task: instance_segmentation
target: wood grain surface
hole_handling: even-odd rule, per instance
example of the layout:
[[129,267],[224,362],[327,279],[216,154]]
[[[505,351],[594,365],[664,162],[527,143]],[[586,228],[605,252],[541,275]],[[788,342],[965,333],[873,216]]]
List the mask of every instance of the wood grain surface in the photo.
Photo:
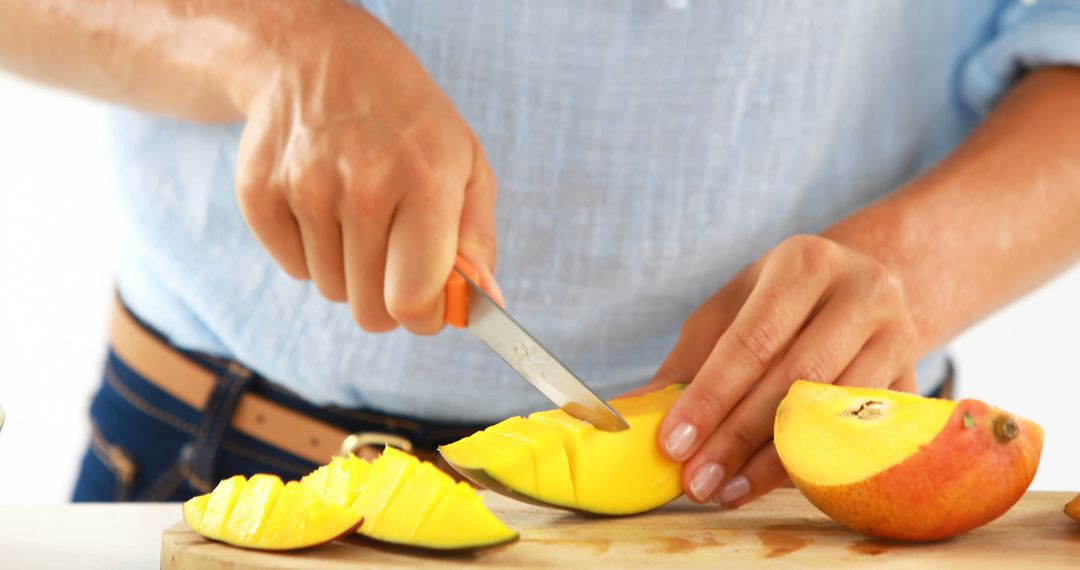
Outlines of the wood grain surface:
[[485,491],[484,502],[522,537],[517,542],[487,550],[439,556],[412,549],[389,547],[357,536],[297,553],[267,553],[243,550],[202,539],[181,522],[162,533],[161,567],[169,570],[264,569],[322,570],[422,566],[562,567],[569,568],[648,566],[654,567],[765,568],[850,567],[871,565],[875,568],[975,568],[986,570],[1001,568],[1080,568],[1080,523],[1065,516],[1061,510],[1073,493],[1028,493],[1010,512],[987,526],[945,541],[928,544],[907,544],[875,540],[850,532],[815,509],[795,489],[781,489],[737,510],[694,505],[684,498],[652,513],[622,518],[595,518],[518,503]]

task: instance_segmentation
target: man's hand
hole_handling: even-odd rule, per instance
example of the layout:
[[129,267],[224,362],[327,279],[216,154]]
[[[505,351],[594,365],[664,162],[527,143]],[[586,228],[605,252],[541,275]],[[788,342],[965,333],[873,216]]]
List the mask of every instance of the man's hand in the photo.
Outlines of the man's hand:
[[444,286],[458,251],[482,273],[481,282],[494,289],[491,273],[496,255],[494,208],[497,184],[479,143],[451,103],[402,44],[391,33],[362,11],[341,3],[339,10],[329,11],[320,26],[309,26],[310,37],[294,37],[270,56],[259,81],[236,88],[238,103],[247,119],[237,163],[237,193],[244,217],[263,245],[288,274],[298,279],[312,279],[326,298],[349,303],[356,322],[368,331],[387,331],[399,324],[414,333],[434,333],[443,326]]
[[787,479],[771,440],[776,407],[796,379],[914,391],[917,336],[900,280],[881,263],[839,243],[817,236],[795,236],[783,242],[747,268],[703,304],[686,320],[676,345],[646,389],[693,380],[661,424],[659,445],[671,459],[684,462],[683,488],[692,499],[702,502],[712,500],[734,507],[766,492]]
[[415,333],[433,333],[443,325],[444,286],[458,252],[480,272],[481,286],[502,301],[492,276],[496,255],[494,208],[497,185],[480,144],[448,99],[399,40],[366,11],[339,0],[14,0],[0,3],[0,66],[25,76],[115,102],[192,121],[247,121],[237,162],[236,189],[242,213],[258,239],[290,276],[313,280],[322,294],[333,301],[348,301],[356,321],[368,331],[386,331],[400,324]]
[[1018,82],[977,130],[944,161],[886,197],[838,222],[819,237],[799,236],[783,242],[721,289],[686,321],[678,343],[647,389],[673,382],[692,382],[662,424],[658,443],[663,453],[685,463],[683,487],[693,499],[738,506],[770,490],[786,479],[770,439],[777,405],[794,379],[913,390],[915,361],[988,313],[1042,283],[1080,257],[1080,170],[1074,157],[1080,156],[1080,70],[1050,67],[1033,72]]

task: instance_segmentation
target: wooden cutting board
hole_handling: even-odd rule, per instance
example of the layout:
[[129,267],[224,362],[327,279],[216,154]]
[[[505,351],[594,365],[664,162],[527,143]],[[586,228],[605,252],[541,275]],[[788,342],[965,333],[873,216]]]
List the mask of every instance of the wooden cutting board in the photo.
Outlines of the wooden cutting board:
[[738,568],[755,567],[783,568],[828,567],[837,569],[871,564],[876,568],[919,568],[923,567],[997,569],[1070,567],[1080,569],[1080,523],[1065,516],[1061,509],[1074,494],[1029,492],[1010,512],[989,525],[950,540],[931,544],[907,544],[875,540],[850,532],[815,509],[795,489],[784,488],[737,510],[698,506],[682,499],[650,514],[619,518],[595,518],[527,505],[485,492],[485,503],[510,526],[520,531],[521,540],[501,547],[464,554],[434,555],[409,549],[388,547],[358,536],[298,553],[264,553],[234,548],[200,538],[181,522],[166,530],[162,536],[161,566],[167,570],[266,569],[314,570],[414,566],[450,567],[467,565],[504,566],[588,567],[627,566]]

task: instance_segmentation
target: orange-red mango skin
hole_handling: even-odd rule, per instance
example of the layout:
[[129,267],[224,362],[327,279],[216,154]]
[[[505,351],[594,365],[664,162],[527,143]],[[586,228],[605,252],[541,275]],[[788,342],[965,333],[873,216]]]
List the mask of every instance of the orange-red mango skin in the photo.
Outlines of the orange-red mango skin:
[[[857,532],[876,537],[913,541],[934,541],[957,535],[987,523],[1003,514],[1020,499],[1032,481],[1038,466],[1043,440],[1042,427],[1012,415],[1020,427],[1020,435],[1003,445],[994,436],[994,420],[1004,412],[977,400],[964,400],[959,403],[943,430],[921,450],[900,463],[870,478],[849,485],[819,486],[793,477],[794,482],[811,502],[828,515]],[[964,428],[964,415],[969,413],[976,423],[975,428]]]

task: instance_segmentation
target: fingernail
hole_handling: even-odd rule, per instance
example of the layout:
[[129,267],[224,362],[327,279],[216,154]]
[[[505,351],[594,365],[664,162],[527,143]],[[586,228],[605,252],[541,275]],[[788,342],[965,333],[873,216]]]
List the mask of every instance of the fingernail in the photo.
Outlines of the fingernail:
[[685,456],[695,443],[697,431],[693,425],[687,423],[683,423],[678,425],[670,431],[665,441],[665,446],[669,455],[674,459],[679,460],[685,459],[684,454]]
[[729,480],[722,489],[719,495],[719,500],[723,503],[730,504],[746,496],[750,490],[750,485],[748,479],[742,475],[737,475]]
[[698,469],[691,481],[690,490],[694,498],[700,501],[705,501],[709,499],[723,479],[723,469],[718,463],[707,463]]

